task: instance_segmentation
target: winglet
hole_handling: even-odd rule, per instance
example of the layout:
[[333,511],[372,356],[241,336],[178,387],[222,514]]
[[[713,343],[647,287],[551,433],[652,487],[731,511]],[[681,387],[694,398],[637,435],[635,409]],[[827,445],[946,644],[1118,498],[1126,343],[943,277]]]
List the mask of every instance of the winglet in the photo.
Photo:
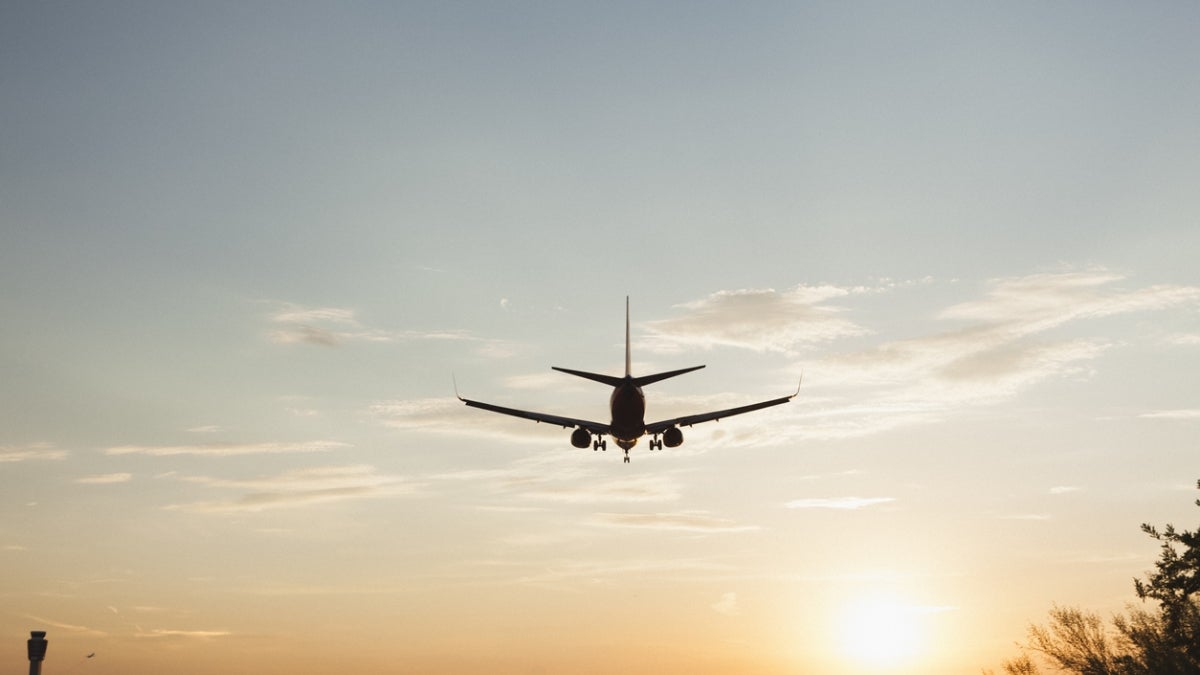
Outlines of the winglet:
[[803,377],[803,371],[801,371],[796,392],[789,398],[793,398],[799,394],[800,389],[802,385]]
[[456,380],[456,376],[452,372],[452,380],[454,388],[455,396],[461,401],[465,401],[458,392]]

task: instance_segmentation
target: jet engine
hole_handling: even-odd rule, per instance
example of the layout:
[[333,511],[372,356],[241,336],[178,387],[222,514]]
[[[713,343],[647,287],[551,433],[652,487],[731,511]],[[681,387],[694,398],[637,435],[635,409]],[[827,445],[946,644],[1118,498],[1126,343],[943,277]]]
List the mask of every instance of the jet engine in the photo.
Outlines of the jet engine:
[[680,446],[683,441],[683,436],[681,430],[677,427],[672,427],[665,430],[662,435],[662,443],[667,447],[674,448]]
[[585,428],[576,428],[571,435],[571,444],[577,448],[587,448],[592,442],[591,434]]

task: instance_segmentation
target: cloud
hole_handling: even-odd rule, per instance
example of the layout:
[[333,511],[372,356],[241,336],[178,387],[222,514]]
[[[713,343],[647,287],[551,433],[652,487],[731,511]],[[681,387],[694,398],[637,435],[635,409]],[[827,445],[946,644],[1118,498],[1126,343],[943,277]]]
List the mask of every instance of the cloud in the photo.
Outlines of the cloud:
[[209,639],[230,636],[232,632],[221,630],[188,630],[166,629],[153,629],[136,633],[134,637],[141,638],[163,638],[186,639]]
[[386,426],[398,429],[441,432],[454,431],[469,431],[469,426],[462,423],[465,406],[455,398],[447,397],[416,399],[398,399],[378,401],[368,407],[368,413]]
[[894,502],[896,498],[888,497],[865,498],[853,497],[827,498],[806,498],[793,500],[786,503],[786,507],[792,509],[822,509],[845,510],[856,510],[882,504]]
[[476,437],[492,441],[506,441],[545,446],[569,446],[569,432],[553,425],[541,425],[525,420],[467,408],[461,401],[448,396],[436,398],[383,400],[368,406],[368,414],[384,425],[395,429]]
[[47,627],[51,627],[75,633],[93,636],[103,636],[107,635],[105,632],[85,626],[62,622],[32,615],[25,615],[25,617],[40,626]]
[[676,583],[687,577],[711,578],[715,577],[728,578],[732,571],[728,565],[697,559],[656,559],[645,559],[586,561],[558,561],[539,566],[536,573],[518,579],[523,584],[557,588],[571,587],[573,583],[582,581],[591,585],[608,582],[617,576],[631,576],[642,582],[659,580]]
[[66,451],[55,449],[51,444],[39,443],[23,447],[0,446],[0,463],[12,463],[28,461],[55,461],[64,459],[68,455]]
[[74,482],[80,484],[89,484],[93,485],[123,483],[130,481],[133,475],[129,473],[110,473],[83,477],[75,480]]
[[719,614],[730,616],[735,616],[741,613],[738,605],[737,594],[734,592],[725,592],[717,602],[711,605],[712,609]]
[[762,352],[793,352],[799,348],[832,341],[839,338],[861,335],[867,331],[841,315],[842,310],[826,301],[869,290],[864,288],[800,285],[789,291],[778,292],[772,289],[753,289],[716,292],[700,300],[681,305],[683,316],[645,324],[650,333],[647,346],[652,352],[671,353],[694,349],[706,350],[718,346],[732,346]]
[[711,533],[724,533],[757,530],[758,526],[740,525],[732,520],[714,517],[703,511],[687,511],[674,513],[601,513],[596,515],[595,521],[598,525],[647,529]]
[[271,341],[280,344],[303,343],[321,346],[336,346],[362,332],[362,327],[355,317],[354,310],[338,308],[306,308],[294,305],[290,305],[273,313],[268,319],[279,327],[270,334]]
[[208,456],[239,456],[248,455],[326,452],[351,447],[349,444],[333,441],[320,441],[298,442],[291,443],[279,442],[247,443],[243,444],[231,443],[220,443],[197,445],[159,446],[117,446],[104,449],[106,455],[125,455],[136,454],[152,456],[174,456],[185,455]]
[[665,476],[645,476],[638,478],[626,478],[596,482],[588,480],[569,483],[561,480],[547,481],[539,481],[531,486],[526,480],[514,484],[524,497],[535,499],[568,503],[611,503],[615,502],[630,503],[675,501],[680,497],[680,488],[677,482]]
[[1049,489],[1049,494],[1054,495],[1060,495],[1074,493],[1082,490],[1083,488],[1076,486],[1054,486]]
[[367,327],[358,319],[355,310],[334,307],[310,308],[292,304],[288,304],[268,316],[268,320],[275,328],[267,336],[275,344],[306,344],[328,347],[336,347],[348,342],[390,342],[416,340],[476,340],[463,331],[448,330],[430,331],[396,331]]
[[1200,288],[1188,286],[1156,285],[1131,291],[1111,287],[1112,283],[1126,279],[1123,275],[1101,269],[1077,272],[1037,274],[994,281],[991,290],[983,299],[952,306],[943,312],[943,317],[974,320],[992,324],[1007,325],[1027,334],[1038,332],[1082,318],[1093,318],[1138,311],[1160,310],[1200,301]]
[[1190,420],[1195,420],[1200,419],[1200,409],[1178,409],[1176,410],[1168,410],[1143,413],[1138,417],[1146,419]]
[[992,281],[979,299],[954,304],[934,315],[940,320],[961,323],[959,327],[923,336],[886,342],[867,349],[836,354],[806,366],[806,379],[832,393],[817,409],[812,403],[795,435],[810,438],[836,438],[876,433],[904,425],[934,422],[961,408],[996,403],[1050,378],[1089,376],[1089,364],[1117,345],[1112,339],[1061,334],[1068,324],[1133,312],[1156,311],[1200,303],[1200,287],[1161,285],[1129,290],[1119,285],[1126,277],[1103,269],[1034,275]]
[[317,467],[290,471],[275,476],[256,479],[223,479],[204,476],[185,477],[180,480],[216,489],[241,491],[242,495],[231,499],[171,505],[167,509],[205,513],[256,512],[273,509],[287,508],[355,499],[378,498],[412,493],[416,486],[401,477],[379,473],[374,467],[365,465]]
[[[610,472],[614,461],[618,463],[621,456],[569,448],[562,451],[541,451],[523,455],[505,468],[473,469],[423,476],[425,480],[446,483],[474,483],[470,489],[473,495],[493,494],[506,496],[504,508],[559,510],[558,504],[584,505],[597,504],[645,504],[673,502],[681,498],[682,486],[677,478],[663,473],[617,478]],[[523,504],[513,499],[527,500]]]
[[1032,521],[1047,521],[1051,519],[1051,516],[1046,514],[1009,514],[1005,515],[997,516],[998,519],[1003,520]]

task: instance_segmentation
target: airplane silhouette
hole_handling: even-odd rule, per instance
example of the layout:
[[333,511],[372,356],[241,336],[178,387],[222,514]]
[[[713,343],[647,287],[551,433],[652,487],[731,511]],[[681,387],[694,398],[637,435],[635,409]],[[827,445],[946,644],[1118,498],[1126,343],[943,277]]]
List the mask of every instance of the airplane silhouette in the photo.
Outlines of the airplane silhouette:
[[629,300],[626,296],[626,326],[625,377],[612,376],[556,367],[551,369],[613,386],[610,402],[611,421],[607,424],[598,422],[537,412],[515,409],[467,399],[459,395],[456,388],[456,396],[468,406],[493,412],[574,429],[570,438],[573,447],[585,448],[591,445],[594,450],[607,450],[606,434],[624,451],[624,463],[630,463],[629,452],[643,435],[651,435],[650,450],[677,447],[683,443],[682,427],[746,413],[789,402],[799,393],[799,387],[792,395],[734,408],[673,418],[647,424],[644,420],[646,406],[643,386],[703,368],[704,365],[642,376],[632,376],[631,371]]

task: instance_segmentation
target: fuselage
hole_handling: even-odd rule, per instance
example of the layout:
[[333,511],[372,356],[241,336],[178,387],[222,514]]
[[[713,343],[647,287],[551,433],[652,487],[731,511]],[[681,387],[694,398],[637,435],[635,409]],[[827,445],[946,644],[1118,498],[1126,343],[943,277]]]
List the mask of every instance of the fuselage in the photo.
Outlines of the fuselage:
[[633,376],[627,375],[622,383],[614,388],[610,398],[611,425],[610,434],[618,446],[626,450],[631,449],[645,432],[645,398],[641,388],[635,385]]

